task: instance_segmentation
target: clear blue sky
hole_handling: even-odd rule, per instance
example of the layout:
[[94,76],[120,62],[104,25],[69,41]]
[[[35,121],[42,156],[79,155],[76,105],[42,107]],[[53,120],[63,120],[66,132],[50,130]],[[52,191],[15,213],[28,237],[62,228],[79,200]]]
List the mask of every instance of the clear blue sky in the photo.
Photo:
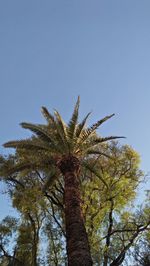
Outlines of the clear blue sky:
[[[24,1],[16,0],[0,0],[0,125],[0,145],[9,140],[27,137],[29,133],[19,127],[19,123],[23,121],[32,122],[43,122],[40,112],[40,107],[45,104],[52,112],[54,107],[59,110],[65,119],[68,120],[78,94],[81,96],[81,116],[92,110],[91,123],[108,114],[114,113],[117,115],[113,119],[102,126],[102,135],[125,135],[127,139],[121,142],[131,144],[141,155],[142,162],[141,167],[147,173],[150,169],[150,43],[150,0],[127,0],[123,1],[117,0],[43,0],[28,0]],[[0,218],[10,211],[8,200],[1,196]],[[1,147],[1,152],[5,154],[5,150]]]

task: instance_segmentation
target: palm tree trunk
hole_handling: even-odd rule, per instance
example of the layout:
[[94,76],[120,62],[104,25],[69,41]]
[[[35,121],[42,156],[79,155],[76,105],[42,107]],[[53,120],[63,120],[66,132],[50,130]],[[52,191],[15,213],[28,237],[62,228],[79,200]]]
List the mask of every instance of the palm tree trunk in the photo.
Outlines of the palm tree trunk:
[[90,250],[88,239],[85,227],[82,213],[81,202],[79,183],[78,175],[79,171],[80,164],[77,158],[73,157],[74,156],[69,156],[61,161],[59,167],[64,176],[65,184],[65,192],[64,196],[65,212],[66,234],[67,246],[68,266],[89,266],[93,265]]

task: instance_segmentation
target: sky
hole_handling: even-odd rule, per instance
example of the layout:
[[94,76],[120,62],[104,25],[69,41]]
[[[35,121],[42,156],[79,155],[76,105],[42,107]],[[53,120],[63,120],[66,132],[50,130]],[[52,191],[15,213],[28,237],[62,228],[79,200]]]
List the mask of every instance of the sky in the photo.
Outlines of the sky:
[[[56,108],[67,122],[71,114],[78,95],[81,97],[80,118],[92,111],[89,125],[108,114],[116,113],[114,117],[102,126],[99,133],[105,136],[112,135],[123,135],[127,139],[119,141],[123,144],[130,144],[141,156],[141,167],[147,174],[150,170],[149,156],[150,152],[150,126],[149,122],[150,110],[150,0],[144,0],[71,0],[28,0],[24,1],[16,0],[0,0],[0,125],[0,151],[3,155],[9,152],[1,144],[10,140],[20,139],[30,136],[28,132],[19,126],[19,122],[26,122],[39,123],[44,122],[40,110],[41,106],[46,106],[51,113]],[[0,197],[0,219],[7,214],[14,215],[7,197],[3,193]],[[1,187],[0,191],[4,193],[5,188]]]

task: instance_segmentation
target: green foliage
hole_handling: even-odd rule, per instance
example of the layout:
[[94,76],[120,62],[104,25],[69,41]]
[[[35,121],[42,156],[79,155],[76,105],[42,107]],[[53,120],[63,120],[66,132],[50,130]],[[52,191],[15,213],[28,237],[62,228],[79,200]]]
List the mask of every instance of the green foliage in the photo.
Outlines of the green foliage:
[[[26,123],[21,124],[23,128],[28,129],[34,134],[31,138],[25,140],[13,141],[8,142],[3,146],[15,148],[15,154],[8,157],[9,158],[0,157],[0,171],[1,179],[6,183],[8,192],[11,198],[13,206],[20,213],[20,219],[19,223],[12,219],[8,218],[0,223],[1,243],[2,247],[1,252],[1,263],[6,264],[6,260],[11,262],[14,258],[16,264],[24,261],[24,266],[51,265],[58,266],[67,264],[66,252],[65,248],[66,238],[64,210],[64,183],[63,176],[58,167],[59,161],[66,156],[71,154],[79,159],[80,163],[80,170],[78,178],[80,182],[82,211],[90,244],[94,265],[113,266],[121,265],[129,251],[140,238],[150,227],[149,204],[137,210],[133,209],[133,204],[136,197],[136,190],[138,186],[143,178],[143,174],[139,167],[140,159],[138,154],[128,145],[121,146],[113,140],[119,137],[113,136],[103,138],[97,135],[96,131],[98,127],[113,116],[114,114],[99,120],[90,127],[85,126],[90,113],[79,123],[78,120],[80,99],[79,96],[72,115],[68,125],[64,122],[57,110],[53,115],[43,106],[42,111],[47,123],[46,125],[38,125]],[[15,239],[13,239],[14,245],[13,252],[10,254],[6,247],[13,235],[13,231],[17,233]],[[41,246],[45,251],[46,257],[45,260],[40,252]],[[111,141],[108,145],[107,141]]]
[[[100,178],[86,168],[83,168],[80,177],[83,213],[90,242],[94,265],[102,265],[104,261],[104,254],[108,255],[108,265],[119,256],[124,245],[129,245],[137,229],[137,225],[142,225],[141,230],[150,221],[148,205],[136,212],[132,212],[132,203],[136,194],[136,189],[143,175],[139,168],[139,156],[130,146],[119,146],[115,141],[107,145],[101,146],[101,152],[107,155],[95,156],[88,159],[88,164],[92,166],[106,182],[104,184]],[[44,239],[44,245],[46,249],[46,258],[45,265],[65,265],[66,258],[65,249],[65,230],[63,204],[63,179],[58,180],[51,188],[45,188],[45,197],[43,197],[43,186],[48,173],[44,172],[33,172],[29,174],[28,171],[16,175],[13,180],[10,176],[4,179],[8,185],[12,199],[13,205],[20,213],[22,222],[17,228],[18,236],[14,245],[17,246],[16,255],[20,262],[23,257],[26,258],[26,265],[32,265],[32,250],[34,242],[34,228],[31,221],[33,219],[36,226],[36,233],[38,228],[37,225],[40,225],[40,230],[42,234],[38,233],[39,239],[37,239],[37,258],[41,258],[39,265],[42,265],[42,258],[40,254],[40,239]],[[110,226],[110,215],[111,211],[113,219],[113,226],[111,230],[111,234],[109,248],[106,244],[106,240]],[[137,237],[140,238],[144,229]],[[8,228],[12,228],[11,224]],[[15,182],[16,179],[19,183]]]
[[17,230],[18,222],[19,221],[15,218],[10,216],[7,216],[1,221],[0,226],[0,265],[5,266],[10,265],[12,265],[8,263],[11,263],[13,260],[13,256],[14,255],[10,256],[9,251],[11,248],[13,253],[14,252],[15,246],[15,244],[12,247],[12,238],[15,242],[15,234]]
[[[146,206],[134,212],[132,210],[132,204],[136,194],[136,189],[142,179],[143,174],[139,169],[139,156],[129,145],[121,146],[115,142],[101,146],[101,154],[93,155],[86,160],[91,169],[83,166],[80,176],[83,214],[90,243],[94,266],[104,264],[104,253],[108,258],[108,265],[112,263],[119,255],[122,251],[124,246],[130,246],[135,234],[138,233],[136,239],[141,239],[143,232],[146,232],[148,223],[150,222],[148,201]],[[38,224],[41,230],[38,232],[37,247],[37,258],[41,258],[39,263],[42,265],[42,258],[40,254],[40,239],[44,239],[44,243],[46,255],[45,265],[65,265],[66,258],[65,249],[65,231],[63,197],[63,180],[61,176],[59,181],[53,182],[53,187],[45,186],[48,181],[49,172],[34,172],[30,173],[25,171],[14,176],[13,180],[11,175],[4,179],[8,186],[14,207],[20,212],[22,222],[17,228],[18,235],[15,244],[17,246],[16,255],[20,262],[22,257],[26,258],[26,265],[32,265],[34,237],[34,232],[38,230]],[[113,224],[110,232],[110,214],[112,214]],[[108,247],[105,242],[110,233],[110,242]],[[32,221],[34,221],[35,227],[34,229]],[[12,224],[6,231],[12,227]],[[45,197],[42,196],[44,191]],[[105,182],[101,182],[103,178]],[[12,238],[10,233],[9,238]],[[134,241],[131,246],[133,247]]]

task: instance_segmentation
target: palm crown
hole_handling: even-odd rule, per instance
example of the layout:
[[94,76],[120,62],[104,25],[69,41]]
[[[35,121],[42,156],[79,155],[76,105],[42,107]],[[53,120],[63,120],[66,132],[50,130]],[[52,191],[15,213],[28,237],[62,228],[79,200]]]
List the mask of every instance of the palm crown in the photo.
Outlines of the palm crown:
[[83,158],[89,154],[96,154],[100,153],[98,148],[100,143],[122,137],[112,136],[103,138],[96,135],[96,129],[103,123],[112,117],[114,114],[107,116],[102,119],[98,121],[90,127],[86,127],[86,123],[90,114],[89,112],[80,124],[78,121],[78,117],[80,101],[80,98],[78,97],[72,116],[68,124],[65,123],[62,118],[58,111],[54,110],[54,115],[50,114],[46,108],[42,106],[42,113],[47,121],[46,125],[26,123],[21,123],[21,126],[26,129],[28,129],[34,133],[32,137],[24,140],[10,141],[4,144],[4,147],[15,148],[17,152],[19,158],[15,165],[8,170],[9,174],[21,171],[25,169],[41,169],[49,167],[51,165],[56,166],[58,161],[64,156],[68,156],[70,155],[80,159]]

